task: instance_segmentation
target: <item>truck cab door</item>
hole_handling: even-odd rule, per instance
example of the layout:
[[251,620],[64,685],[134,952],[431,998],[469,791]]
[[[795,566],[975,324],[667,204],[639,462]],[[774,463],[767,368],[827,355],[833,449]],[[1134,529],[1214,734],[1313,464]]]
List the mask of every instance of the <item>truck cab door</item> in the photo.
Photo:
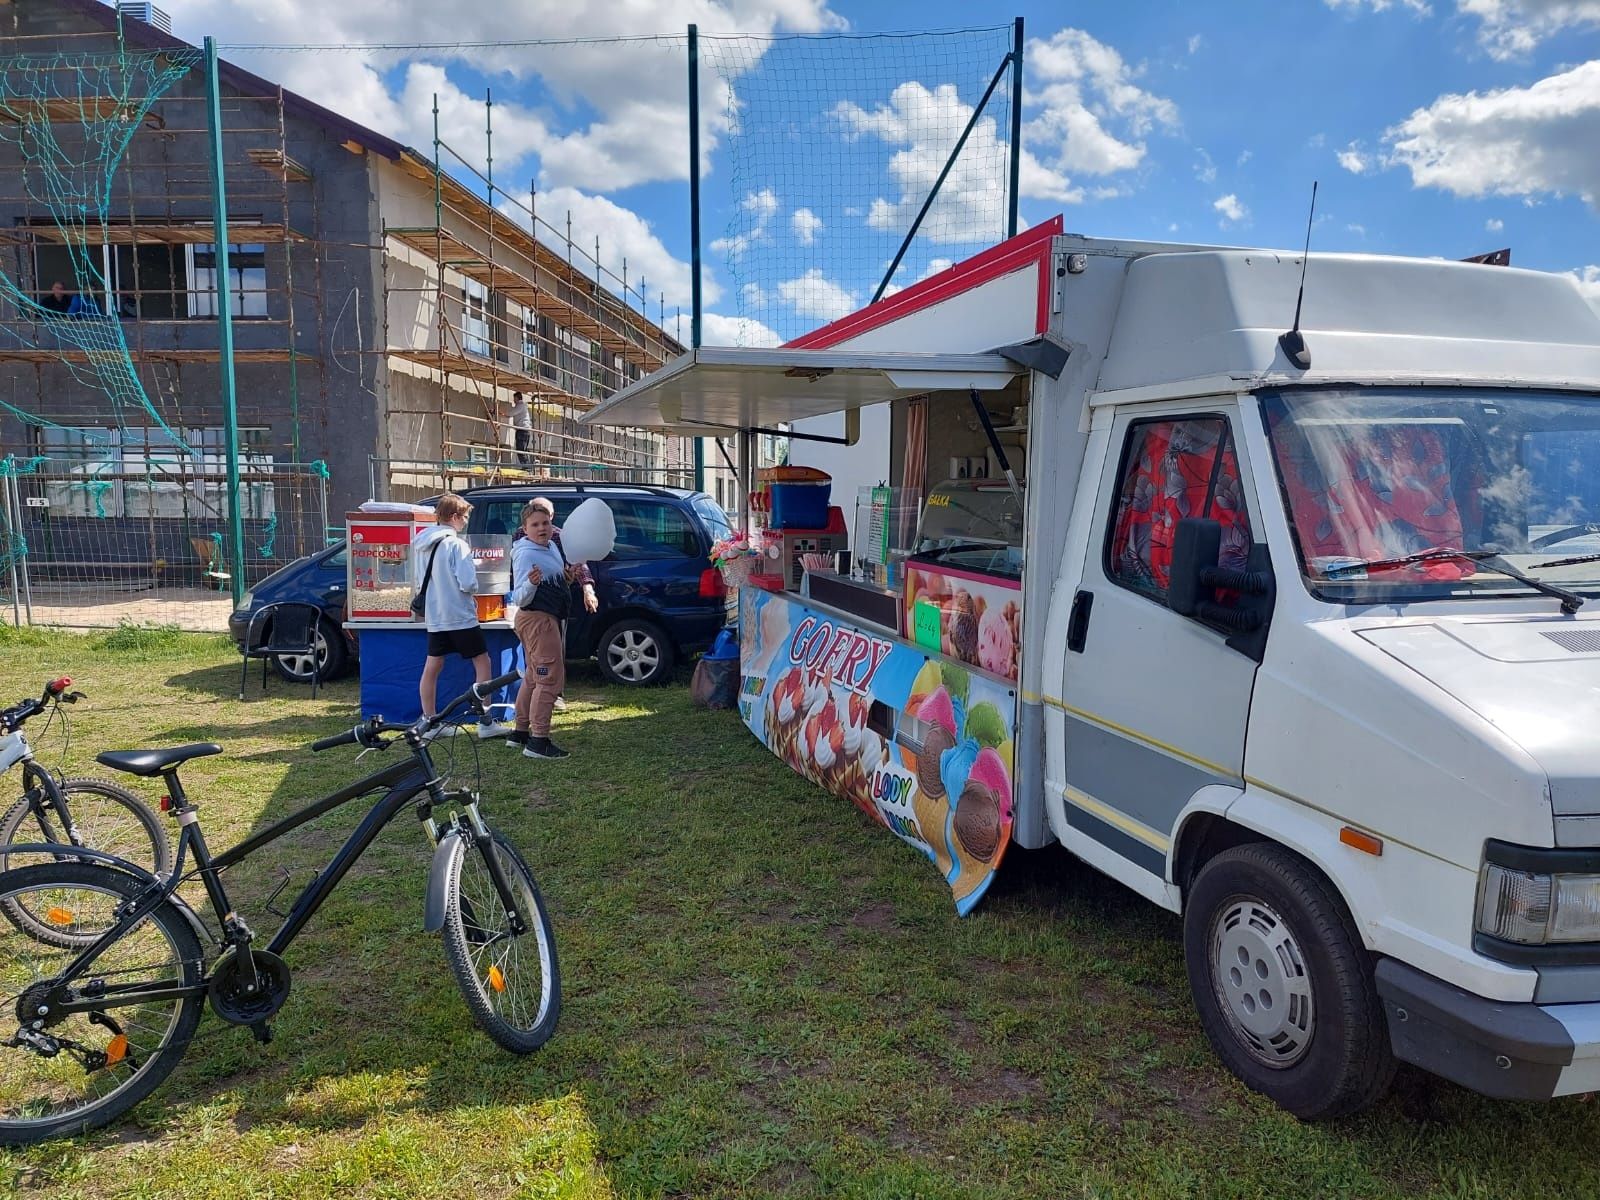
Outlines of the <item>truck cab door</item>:
[[1081,577],[1073,596],[1058,698],[1045,697],[1061,714],[1063,769],[1052,782],[1063,794],[1068,847],[1099,867],[1120,875],[1119,859],[1150,873],[1145,891],[1166,877],[1169,851],[1179,815],[1196,791],[1212,783],[1241,788],[1246,728],[1257,661],[1227,644],[1227,633],[1175,612],[1165,603],[1173,537],[1181,517],[1207,517],[1219,521],[1223,534],[1219,565],[1244,567],[1251,545],[1253,489],[1238,435],[1239,407],[1230,399],[1179,410],[1169,404],[1115,413],[1094,499]]

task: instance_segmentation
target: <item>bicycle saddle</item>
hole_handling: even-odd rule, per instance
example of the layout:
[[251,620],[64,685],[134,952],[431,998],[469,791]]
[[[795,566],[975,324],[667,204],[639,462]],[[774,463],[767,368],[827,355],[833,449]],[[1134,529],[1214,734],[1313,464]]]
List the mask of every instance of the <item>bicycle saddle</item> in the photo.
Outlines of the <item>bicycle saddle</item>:
[[194,758],[209,756],[222,753],[222,747],[214,743],[197,743],[166,748],[102,752],[96,756],[96,761],[105,767],[143,777],[154,776]]

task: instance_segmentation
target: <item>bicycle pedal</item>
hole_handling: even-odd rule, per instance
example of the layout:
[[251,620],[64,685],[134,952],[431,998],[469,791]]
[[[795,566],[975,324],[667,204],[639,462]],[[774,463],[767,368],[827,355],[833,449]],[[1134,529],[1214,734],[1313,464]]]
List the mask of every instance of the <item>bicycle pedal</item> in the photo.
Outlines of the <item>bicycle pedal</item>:
[[265,1021],[260,1021],[251,1024],[249,1027],[256,1041],[262,1044],[269,1044],[273,1039],[273,1033],[269,1024]]

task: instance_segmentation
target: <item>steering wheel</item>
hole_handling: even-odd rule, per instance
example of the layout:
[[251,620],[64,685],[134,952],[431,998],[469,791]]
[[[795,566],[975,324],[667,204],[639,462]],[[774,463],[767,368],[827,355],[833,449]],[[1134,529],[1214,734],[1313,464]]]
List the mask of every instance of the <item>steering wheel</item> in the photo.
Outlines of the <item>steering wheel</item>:
[[1531,547],[1540,549],[1584,535],[1600,534],[1600,524],[1588,523],[1564,527],[1534,539],[1530,543]]

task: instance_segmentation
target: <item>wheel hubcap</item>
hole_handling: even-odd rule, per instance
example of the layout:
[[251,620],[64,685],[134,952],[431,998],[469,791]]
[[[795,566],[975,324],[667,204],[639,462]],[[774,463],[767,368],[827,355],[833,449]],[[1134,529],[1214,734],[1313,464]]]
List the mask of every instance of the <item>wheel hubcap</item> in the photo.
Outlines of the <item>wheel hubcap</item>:
[[1314,1030],[1315,1013],[1309,968],[1304,954],[1289,926],[1272,907],[1259,900],[1240,898],[1229,903],[1214,922],[1211,940],[1211,973],[1216,998],[1237,1040],[1263,1065],[1280,1069],[1295,1065],[1308,1051]]
[[607,654],[608,663],[616,675],[631,682],[639,682],[650,677],[658,668],[660,661],[660,650],[654,638],[637,630],[627,630],[614,637],[608,645]]
[[285,671],[295,676],[310,679],[314,665],[325,672],[328,660],[328,643],[320,631],[315,638],[315,656],[308,654],[287,654],[278,656],[279,661]]

